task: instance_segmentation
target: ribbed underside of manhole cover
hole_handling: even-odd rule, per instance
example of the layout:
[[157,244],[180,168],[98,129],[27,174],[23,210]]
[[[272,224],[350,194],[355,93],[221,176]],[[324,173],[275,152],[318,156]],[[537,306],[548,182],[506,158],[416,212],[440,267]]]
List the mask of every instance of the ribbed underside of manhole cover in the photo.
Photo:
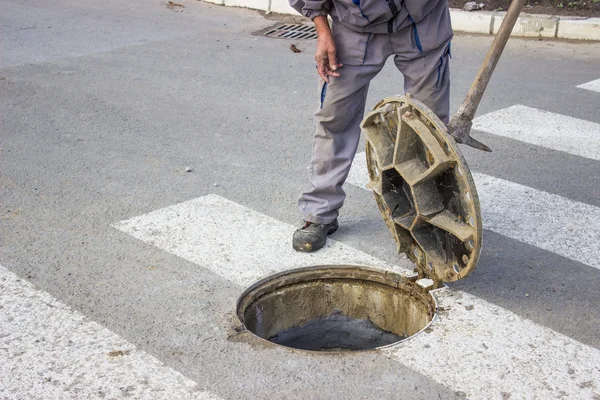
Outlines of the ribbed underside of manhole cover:
[[264,36],[272,38],[295,39],[317,39],[316,31],[314,26],[310,26],[299,24],[284,24],[268,30],[264,35]]

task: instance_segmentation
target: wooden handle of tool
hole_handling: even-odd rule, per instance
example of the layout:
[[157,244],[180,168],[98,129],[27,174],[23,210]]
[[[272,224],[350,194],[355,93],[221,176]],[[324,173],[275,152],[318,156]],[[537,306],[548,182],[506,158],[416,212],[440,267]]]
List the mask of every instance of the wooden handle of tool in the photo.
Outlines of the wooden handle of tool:
[[480,69],[457,113],[457,117],[461,119],[471,121],[474,117],[484,92],[503,51],[525,2],[525,0],[513,0],[509,8]]

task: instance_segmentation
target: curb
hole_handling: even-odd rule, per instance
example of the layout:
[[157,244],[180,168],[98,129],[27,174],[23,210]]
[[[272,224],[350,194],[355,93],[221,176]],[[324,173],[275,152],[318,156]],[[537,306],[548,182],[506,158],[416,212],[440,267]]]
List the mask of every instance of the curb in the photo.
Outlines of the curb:
[[[525,37],[550,38],[584,40],[600,41],[600,18],[563,17],[539,14],[531,14],[521,13],[510,36]],[[455,31],[488,34],[496,34],[507,12],[469,12],[458,9],[451,9],[452,24]]]
[[[521,13],[510,36],[521,37],[550,38],[600,41],[600,18],[565,17],[537,14],[531,14]],[[496,34],[506,12],[487,12],[483,11],[469,12],[458,9],[450,9],[453,29],[457,32],[488,34]],[[209,3],[226,6],[241,7],[260,10],[270,13],[290,14],[300,16],[290,5],[287,0],[202,0]]]

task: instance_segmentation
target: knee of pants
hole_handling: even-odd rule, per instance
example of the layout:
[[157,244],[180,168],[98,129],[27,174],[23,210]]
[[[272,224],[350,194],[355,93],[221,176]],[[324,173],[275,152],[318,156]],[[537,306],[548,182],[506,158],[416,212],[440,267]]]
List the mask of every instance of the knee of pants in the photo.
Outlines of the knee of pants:
[[364,112],[364,100],[362,95],[352,99],[341,99],[343,100],[334,99],[332,93],[331,97],[326,96],[323,100],[323,102],[319,109],[314,113],[314,119],[318,135],[321,132],[333,137],[339,135],[348,136],[346,135],[360,134],[360,125]]
[[405,74],[405,91],[412,93],[415,98],[423,103],[429,108],[445,123],[449,121],[450,79],[450,72],[449,65],[450,55],[448,46],[443,52],[426,56],[424,61],[421,65],[422,71],[411,71],[413,74]]
[[333,133],[345,132],[350,129],[354,125],[358,126],[363,117],[367,94],[370,80],[374,77],[383,66],[383,64],[377,65],[345,66],[341,69],[339,77],[332,77],[330,83],[326,83],[322,79],[319,88],[319,107],[315,113],[314,117],[317,124],[322,124],[325,128]]

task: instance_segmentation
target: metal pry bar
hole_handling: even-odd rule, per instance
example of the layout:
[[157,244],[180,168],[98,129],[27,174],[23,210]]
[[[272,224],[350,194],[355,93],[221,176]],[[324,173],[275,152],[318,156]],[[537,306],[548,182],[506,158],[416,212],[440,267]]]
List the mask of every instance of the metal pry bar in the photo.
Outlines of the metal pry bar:
[[477,75],[472,84],[462,104],[447,126],[449,134],[458,142],[480,150],[490,152],[492,151],[489,147],[470,136],[471,130],[472,122],[484,92],[508,40],[514,26],[523,7],[525,0],[513,0]]

